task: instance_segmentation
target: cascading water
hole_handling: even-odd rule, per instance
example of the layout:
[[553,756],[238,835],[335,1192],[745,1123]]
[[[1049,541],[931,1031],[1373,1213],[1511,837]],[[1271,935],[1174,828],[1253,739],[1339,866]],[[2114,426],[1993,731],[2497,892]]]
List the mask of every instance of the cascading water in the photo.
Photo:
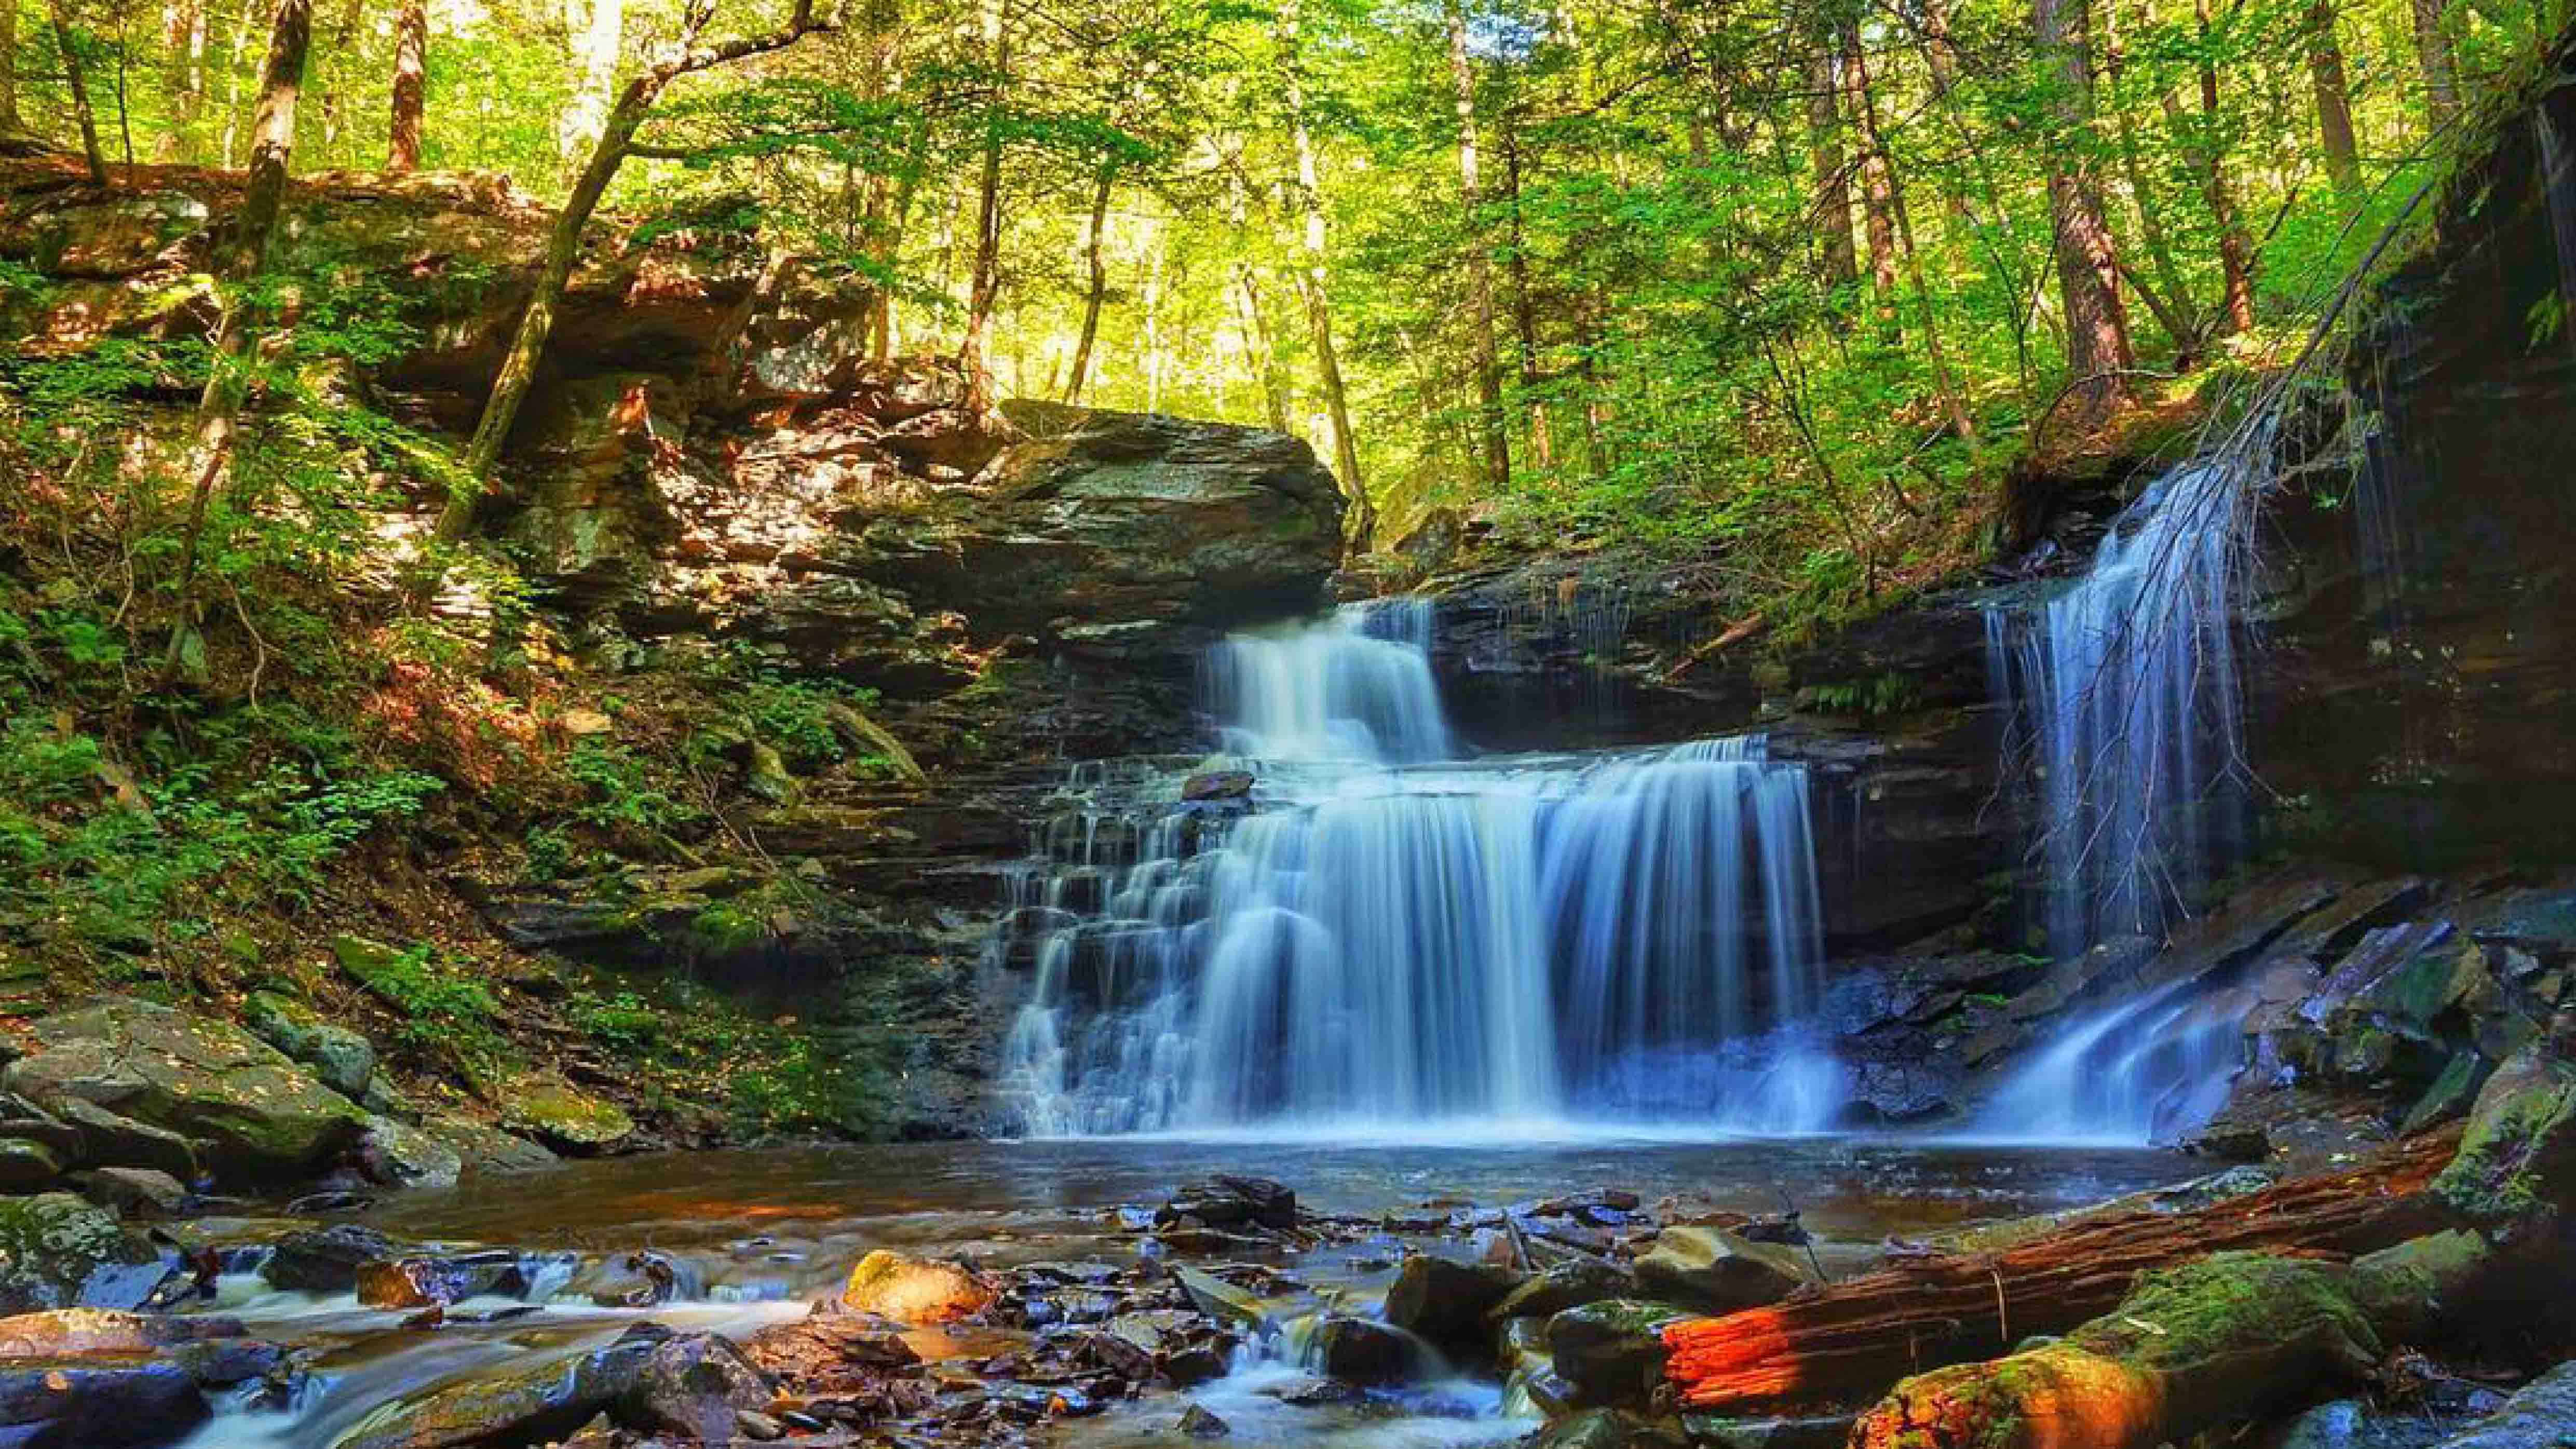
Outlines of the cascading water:
[[[1697,1126],[1798,1132],[1827,1126],[1841,1103],[1839,1069],[1798,1041],[1819,992],[1821,941],[1804,768],[1770,760],[1760,737],[1709,740],[1646,754],[1457,761],[1428,667],[1427,605],[1355,608],[1303,629],[1229,639],[1209,662],[1209,693],[1237,767],[1259,777],[1259,796],[1125,807],[1093,790],[1049,868],[1030,872],[1015,920],[1036,923],[1036,984],[1005,1045],[1005,1091],[1031,1135],[1369,1125],[1464,1131],[1541,1119],[1686,1120]],[[1168,803],[1178,780],[1166,777],[1141,793]]]
[[[2260,436],[2255,443],[2184,463],[2165,474],[2120,515],[2083,578],[2036,609],[1987,611],[1989,661],[1996,694],[2013,707],[2005,744],[2006,772],[2026,765],[2036,799],[2046,891],[2043,927],[2050,953],[2062,960],[2116,936],[2156,936],[2193,891],[2242,854],[2246,803],[2238,772],[2242,735],[2235,623],[2258,480],[2250,474],[2270,452]],[[2031,1138],[2147,1142],[2196,1126],[2218,1107],[2236,1063],[2233,1033],[2212,1030],[2185,999],[2155,995],[2077,1020],[1986,1104],[1975,1125],[1982,1132]]]

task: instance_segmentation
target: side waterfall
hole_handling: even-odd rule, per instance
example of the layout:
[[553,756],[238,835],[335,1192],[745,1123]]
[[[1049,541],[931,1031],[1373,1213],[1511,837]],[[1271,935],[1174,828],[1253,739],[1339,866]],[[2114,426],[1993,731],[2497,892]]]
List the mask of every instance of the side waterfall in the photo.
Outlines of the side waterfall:
[[1175,806],[1185,772],[1147,772],[1120,788],[1078,788],[1041,865],[1023,879],[1010,949],[1033,952],[1037,981],[1004,1046],[1005,1093],[1030,1135],[1366,1127],[1374,1130],[1481,1131],[1574,1118],[1792,1132],[1826,1127],[1840,1106],[1839,1070],[1798,1036],[1820,993],[1821,937],[1804,767],[1769,760],[1761,736],[1708,740],[1650,753],[1459,760],[1429,672],[1427,604],[1354,607],[1312,626],[1227,640],[1207,663],[1207,692],[1229,755],[1199,768],[1244,771],[1258,787]]
[[[2197,888],[2240,858],[2245,844],[2235,606],[2241,596],[2260,461],[2269,449],[2258,444],[2187,462],[2166,473],[2120,514],[2084,576],[2037,608],[1986,611],[1990,673],[1996,697],[2010,705],[2003,777],[2026,769],[2035,800],[2046,897],[2042,923],[2050,955],[2062,960],[2117,936],[2159,936]],[[2145,1143],[2198,1127],[2222,1102],[2236,1063],[2234,1033],[2211,1026],[2188,1000],[2159,993],[2074,1021],[1988,1103],[1974,1124],[1980,1132],[2029,1138]]]

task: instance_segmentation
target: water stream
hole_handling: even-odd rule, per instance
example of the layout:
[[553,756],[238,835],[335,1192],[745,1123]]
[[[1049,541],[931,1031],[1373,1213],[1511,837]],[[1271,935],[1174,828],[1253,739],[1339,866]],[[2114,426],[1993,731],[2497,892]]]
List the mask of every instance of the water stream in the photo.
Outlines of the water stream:
[[1828,1127],[1840,1105],[1837,1074],[1805,1034],[1823,967],[1806,772],[1748,734],[1643,752],[1460,759],[1429,668],[1424,604],[1350,608],[1320,623],[1228,640],[1208,662],[1209,698],[1227,754],[1199,763],[1210,779],[1238,771],[1226,794],[1181,803],[1183,773],[1146,774],[1109,789],[1079,776],[1044,866],[1023,879],[1016,921],[1039,923],[1031,954],[1037,981],[1005,1047],[1005,1094],[1031,1136],[1190,1130],[1517,1132],[1547,1122],[1693,1122],[1702,1130],[1801,1132]]

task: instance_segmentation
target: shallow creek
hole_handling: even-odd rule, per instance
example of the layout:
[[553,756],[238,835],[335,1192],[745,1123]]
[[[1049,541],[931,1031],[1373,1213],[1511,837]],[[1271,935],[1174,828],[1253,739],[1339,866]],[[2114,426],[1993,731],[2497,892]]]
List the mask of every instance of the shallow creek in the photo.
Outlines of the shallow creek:
[[[289,1411],[227,1409],[188,1442],[189,1449],[325,1449],[374,1408],[447,1381],[595,1344],[638,1321],[739,1333],[803,1313],[873,1248],[969,1257],[987,1266],[1082,1258],[1127,1264],[1161,1246],[1121,1227],[1118,1207],[1159,1204],[1177,1184],[1214,1172],[1252,1173],[1289,1183],[1312,1211],[1373,1217],[1436,1202],[1498,1206],[1586,1188],[1625,1188],[1651,1204],[1668,1195],[1754,1214],[1798,1208],[1829,1274],[1866,1268],[1882,1239],[2095,1201],[2193,1176],[2192,1162],[2169,1153],[1949,1146],[1842,1139],[1699,1141],[1590,1135],[1553,1141],[1537,1130],[1475,1143],[1138,1139],[968,1143],[726,1152],[595,1161],[390,1198],[358,1218],[400,1238],[507,1246],[541,1256],[529,1297],[538,1311],[477,1323],[478,1312],[523,1310],[515,1300],[469,1300],[436,1329],[405,1327],[406,1313],[360,1309],[352,1297],[278,1293],[250,1274],[227,1275],[213,1309],[242,1316],[259,1335],[319,1348],[310,1382]],[[1296,1373],[1298,1304],[1281,1305],[1289,1327],[1242,1350],[1230,1375],[1183,1394],[1151,1394],[1062,1427],[1063,1442],[1095,1448],[1178,1442],[1173,1425],[1193,1401],[1231,1424],[1230,1444],[1395,1448],[1510,1443],[1532,1426],[1506,1414],[1498,1385],[1461,1380],[1419,1386],[1363,1404],[1310,1408],[1263,1393]],[[1364,1312],[1383,1292],[1403,1244],[1392,1236],[1281,1259],[1316,1296]],[[679,1265],[680,1296],[651,1309],[600,1309],[590,1295],[633,1282],[625,1257],[648,1248]],[[1002,1334],[971,1329],[916,1339],[925,1358],[979,1359],[1004,1347]]]

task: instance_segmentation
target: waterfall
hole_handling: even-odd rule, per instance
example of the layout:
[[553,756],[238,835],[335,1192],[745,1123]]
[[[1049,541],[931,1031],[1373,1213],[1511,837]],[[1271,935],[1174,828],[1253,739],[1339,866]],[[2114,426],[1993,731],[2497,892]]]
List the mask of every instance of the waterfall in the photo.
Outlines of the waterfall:
[[1804,1044],[1800,1028],[1820,995],[1821,935],[1804,767],[1772,760],[1758,735],[1619,754],[1458,760],[1429,669],[1427,604],[1351,608],[1311,626],[1227,639],[1207,662],[1208,697],[1229,755],[1211,764],[1253,774],[1254,795],[1178,803],[1180,778],[1069,792],[1070,819],[1020,885],[1013,918],[1035,936],[998,949],[1033,953],[1036,982],[1004,1046],[1004,1093],[1031,1135],[1286,1128],[1473,1129],[1549,1120],[1678,1121],[1709,1129],[1808,1131],[1828,1126],[1841,1104],[1839,1068]]
[[[2121,513],[2083,577],[2034,609],[1990,609],[1986,615],[1990,684],[2010,709],[2003,776],[2026,767],[2035,799],[2045,897],[2042,922],[2049,954],[2063,961],[2116,936],[2158,936],[2198,889],[2240,858],[2246,841],[2235,620],[2258,480],[2250,473],[2269,457],[2268,437],[2258,428],[2256,441],[2170,469]],[[2004,1085],[1975,1118],[1980,1132],[2036,1139],[2142,1143],[2166,1140],[2205,1121],[2223,1102],[2238,1050],[2232,1023],[2210,1021],[2187,995],[2165,992],[2076,1019]]]
[[2037,610],[1987,612],[1990,670],[2015,719],[2007,734],[2006,774],[2026,764],[2037,799],[2047,891],[2044,925],[2049,952],[2064,958],[2114,935],[2156,935],[2191,890],[2234,861],[2241,849],[2243,800],[2237,772],[2242,734],[2234,623],[2254,490],[2248,472],[2268,450],[2256,446],[2186,463],[2166,473],[2120,515],[2085,575]]

